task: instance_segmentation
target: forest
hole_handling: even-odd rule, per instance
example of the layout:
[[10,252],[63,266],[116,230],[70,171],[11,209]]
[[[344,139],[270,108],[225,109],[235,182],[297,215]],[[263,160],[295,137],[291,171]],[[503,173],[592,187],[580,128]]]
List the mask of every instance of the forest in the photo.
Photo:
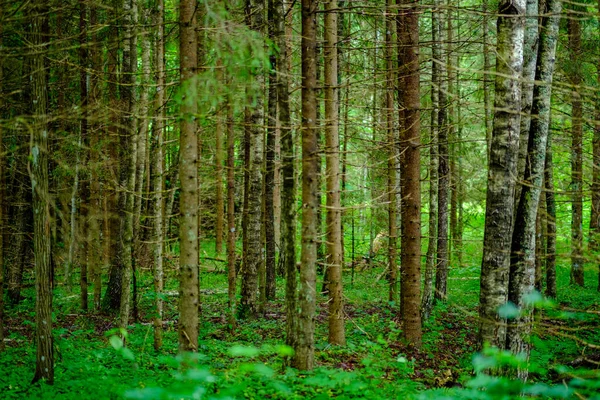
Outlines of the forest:
[[600,0],[15,0],[0,0],[0,398],[255,399],[600,399]]

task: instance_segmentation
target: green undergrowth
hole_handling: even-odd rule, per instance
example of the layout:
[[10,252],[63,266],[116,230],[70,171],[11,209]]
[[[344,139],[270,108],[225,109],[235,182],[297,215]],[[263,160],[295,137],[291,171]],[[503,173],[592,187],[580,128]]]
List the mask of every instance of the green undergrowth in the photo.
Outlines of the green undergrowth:
[[[558,269],[560,295],[556,302],[548,302],[540,297],[532,343],[529,380],[525,384],[514,378],[514,369],[525,365],[519,358],[489,349],[477,354],[478,265],[467,255],[470,244],[465,242],[465,260],[450,270],[448,302],[436,306],[430,319],[424,323],[423,347],[416,349],[403,342],[398,304],[387,302],[387,285],[382,266],[375,262],[374,267],[346,274],[344,280],[347,346],[337,347],[327,344],[327,298],[318,297],[315,339],[315,370],[306,374],[285,366],[291,350],[284,346],[285,318],[283,280],[278,280],[277,301],[267,304],[262,318],[242,322],[233,330],[226,324],[227,278],[210,259],[201,275],[201,319],[198,355],[177,356],[177,294],[176,271],[172,268],[167,271],[167,285],[165,290],[164,345],[160,352],[153,350],[152,307],[154,296],[150,274],[139,275],[139,321],[130,325],[123,347],[113,316],[79,311],[79,293],[58,285],[54,292],[55,385],[30,384],[35,366],[33,287],[26,287],[22,303],[7,309],[8,348],[0,355],[0,398],[15,399],[31,398],[98,399],[130,398],[149,399],[186,398],[214,399],[235,398],[264,399],[346,398],[359,399],[451,399],[572,398],[600,399],[600,377],[598,372],[600,333],[600,297],[593,287],[576,289],[568,285],[568,269],[562,264]],[[508,371],[504,377],[487,375],[490,370]],[[588,268],[586,278],[591,283],[595,277],[593,268]]]

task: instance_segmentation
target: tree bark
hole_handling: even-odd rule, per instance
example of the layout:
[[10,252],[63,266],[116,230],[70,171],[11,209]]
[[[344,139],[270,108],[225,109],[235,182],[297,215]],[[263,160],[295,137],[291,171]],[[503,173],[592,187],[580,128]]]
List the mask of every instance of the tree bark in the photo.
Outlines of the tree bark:
[[235,326],[236,296],[236,259],[235,244],[236,240],[235,207],[235,140],[234,125],[233,108],[229,97],[226,104],[227,114],[227,224],[228,228],[227,233],[228,286],[228,321],[231,330]]
[[[540,45],[535,77],[535,81],[540,83],[534,87],[533,92],[531,114],[536,117],[531,119],[523,186],[520,195],[512,241],[508,293],[508,300],[522,309],[520,315],[508,322],[505,347],[515,354],[524,354],[528,357],[530,350],[529,337],[531,332],[532,310],[523,298],[534,290],[535,271],[536,231],[536,220],[543,181],[550,116],[550,103],[558,32],[562,3],[558,0],[548,0],[544,14],[549,16],[544,18],[539,41]],[[538,14],[537,5],[531,9],[527,8],[527,15]],[[521,378],[527,378],[527,371],[523,370],[518,372]]]
[[198,162],[198,141],[196,131],[195,115],[197,111],[197,99],[193,96],[186,93],[195,92],[190,90],[197,68],[197,41],[195,8],[197,3],[193,0],[181,0],[179,8],[180,45],[179,49],[180,59],[180,74],[181,84],[184,95],[180,108],[181,117],[180,128],[180,163],[179,174],[181,187],[180,200],[180,252],[179,325],[179,351],[197,351],[198,341],[198,303],[199,299],[198,274]]
[[553,161],[551,143],[552,134],[549,128],[545,164],[544,177],[546,201],[546,210],[547,216],[546,221],[547,225],[546,246],[546,258],[545,262],[546,276],[546,296],[555,300],[557,295],[556,278],[556,207],[554,186],[553,177]]
[[165,121],[165,92],[166,88],[165,75],[165,61],[164,0],[157,0],[157,10],[155,15],[156,27],[155,49],[156,93],[154,108],[154,120],[152,137],[151,165],[153,224],[152,237],[153,259],[153,279],[155,295],[155,315],[153,320],[154,334],[153,346],[157,351],[162,347],[163,337],[162,332],[164,304],[162,297],[164,285],[163,255],[164,247],[164,200],[163,196],[164,188],[163,152]]
[[482,347],[486,343],[503,349],[507,330],[498,315],[498,308],[507,301],[508,276],[514,207],[514,193],[520,122],[520,102],[521,98],[520,81],[523,64],[523,47],[525,0],[502,0],[499,5],[499,12],[497,28],[497,49],[493,135],[490,150],[486,203],[486,211],[483,254],[480,287],[480,310],[479,342]]
[[[4,350],[4,291],[4,236],[6,223],[4,213],[5,198],[4,189],[6,182],[4,176],[4,163],[5,155],[3,140],[3,127],[0,125],[0,351]],[[4,101],[3,69],[4,59],[0,56],[0,109],[2,109]],[[3,28],[0,24],[0,48],[2,48],[3,38],[2,40]],[[3,10],[0,8],[0,20],[3,20]],[[0,118],[3,117],[0,113]]]
[[285,32],[285,22],[284,15],[286,10],[285,5],[286,1],[282,0],[278,5],[280,18],[277,25],[278,29],[277,35],[280,58],[279,62],[281,74],[278,89],[278,104],[281,135],[281,171],[282,179],[281,202],[281,245],[280,262],[286,278],[285,304],[286,310],[286,344],[295,349],[297,345],[297,289],[296,248],[296,188],[295,161],[293,132],[291,128],[290,113],[288,73],[289,63],[289,55]]
[[447,297],[447,284],[449,259],[448,242],[448,233],[450,181],[449,154],[448,138],[450,126],[448,122],[448,109],[449,105],[447,93],[449,86],[449,75],[445,60],[450,57],[443,53],[444,39],[444,22],[448,22],[448,32],[452,32],[452,27],[449,20],[449,16],[438,8],[437,22],[439,35],[438,42],[434,44],[436,52],[434,57],[437,63],[438,83],[438,103],[439,101],[437,128],[438,133],[437,146],[438,170],[437,177],[438,181],[437,234],[437,251],[436,274],[434,296],[435,301],[445,301]]
[[[572,14],[568,21],[569,46],[571,59],[574,64],[571,68],[570,79],[573,88],[571,94],[571,112],[572,122],[571,133],[572,137],[571,150],[571,181],[572,203],[571,210],[572,214],[571,225],[571,283],[580,286],[584,286],[583,231],[583,195],[582,191],[583,179],[583,102],[579,92],[582,81],[582,34],[581,25],[577,15]],[[577,6],[571,4],[571,9]]]
[[[394,126],[395,122],[394,113],[394,95],[395,81],[394,66],[395,46],[393,34],[395,31],[395,16],[393,12],[394,0],[387,0],[386,5],[386,32],[385,36],[386,46],[385,50],[386,64],[386,121],[388,156],[387,172],[388,216],[388,269],[389,291],[388,301],[397,303],[398,297],[397,273],[398,271],[397,248],[398,235],[397,222],[397,178],[396,180],[398,155],[397,148],[398,143],[397,136],[397,132]],[[344,179],[345,166],[343,166],[342,179]],[[341,238],[343,242],[343,230]]]
[[401,155],[400,166],[402,198],[401,217],[402,244],[401,249],[402,266],[401,287],[401,302],[403,329],[405,340],[417,347],[421,346],[420,283],[421,234],[420,195],[420,118],[419,57],[418,0],[398,0],[399,10],[397,26],[399,49],[398,58],[399,62],[398,93],[399,99],[401,132],[400,137]]
[[339,152],[339,108],[338,85],[338,54],[337,50],[338,16],[337,12],[338,0],[328,0],[325,4],[324,60],[325,96],[326,182],[326,223],[327,227],[326,234],[327,248],[326,267],[327,274],[326,278],[329,297],[329,343],[339,345],[345,345],[345,337],[343,301],[342,269],[343,255],[341,245],[341,210]]
[[319,163],[318,134],[316,124],[317,113],[316,82],[317,65],[316,58],[316,11],[319,3],[314,0],[302,0],[301,4],[302,12],[302,30],[301,49],[302,71],[302,208],[302,235],[300,277],[300,290],[298,298],[297,334],[292,365],[301,370],[311,370],[314,365],[314,340],[316,300],[316,270],[319,223],[318,216],[318,194],[319,190],[318,167]]
[[38,0],[31,4],[31,55],[32,110],[35,120],[35,124],[31,136],[29,169],[32,187],[34,226],[34,246],[36,301],[36,344],[37,350],[35,374],[33,378],[33,383],[43,379],[49,384],[53,384],[54,376],[54,362],[52,320],[51,264],[50,221],[48,182],[48,141],[47,106],[48,102],[47,93],[47,82],[44,56],[45,42],[42,32],[42,27],[47,14],[46,1]]
[[438,201],[438,170],[437,141],[439,128],[438,121],[438,117],[440,105],[439,100],[440,85],[439,66],[441,62],[441,52],[439,2],[436,2],[431,16],[432,24],[432,69],[431,102],[432,102],[429,153],[430,158],[429,163],[429,210],[428,235],[428,244],[426,256],[425,273],[423,294],[421,304],[422,319],[427,321],[433,308],[433,288],[436,250]]
[[[589,247],[595,261],[599,266],[598,273],[598,286],[597,290],[600,291],[600,263],[598,262],[600,254],[600,98],[597,98],[595,104],[595,115],[594,132],[592,144],[593,162],[592,168],[591,201],[589,233]],[[600,85],[600,57],[596,65],[596,80]],[[597,7],[600,12],[600,1],[598,1]]]
[[[243,269],[239,317],[243,319],[256,317],[258,312],[258,301],[257,296],[259,271],[263,262],[262,251],[262,240],[261,229],[263,224],[262,215],[263,171],[264,121],[263,98],[259,93],[251,107],[248,107],[248,137],[249,156],[247,160],[248,176],[248,191],[244,194],[248,202],[247,224],[245,228],[247,244],[245,262]],[[263,24],[263,2],[259,0],[246,0],[246,17],[247,23],[251,29],[257,32],[261,32]],[[252,78],[255,82],[257,87],[262,88],[264,83],[263,70],[252,71]]]

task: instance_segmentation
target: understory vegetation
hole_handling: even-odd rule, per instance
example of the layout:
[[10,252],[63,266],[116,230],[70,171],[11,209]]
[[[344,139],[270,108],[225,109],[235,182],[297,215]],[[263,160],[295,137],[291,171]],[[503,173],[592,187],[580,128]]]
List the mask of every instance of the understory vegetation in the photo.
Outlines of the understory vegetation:
[[[515,368],[526,364],[515,356],[491,350],[477,351],[477,304],[479,287],[476,249],[466,245],[465,252],[473,251],[474,256],[466,257],[462,266],[451,268],[448,301],[435,307],[432,316],[424,325],[422,349],[418,350],[403,341],[396,304],[387,303],[385,297],[387,282],[381,278],[383,268],[375,262],[373,268],[353,272],[347,269],[344,280],[347,347],[338,347],[327,344],[327,307],[325,295],[318,298],[315,344],[316,369],[307,373],[286,367],[285,361],[291,350],[284,345],[285,317],[283,302],[283,280],[278,281],[277,300],[267,304],[263,317],[253,321],[241,321],[233,330],[227,321],[227,276],[217,263],[207,261],[201,273],[201,316],[198,354],[177,355],[177,271],[172,265],[166,272],[163,351],[157,353],[152,346],[152,316],[153,292],[149,274],[140,273],[139,320],[128,327],[124,348],[115,318],[106,315],[80,312],[78,291],[69,292],[61,283],[54,290],[54,329],[56,358],[55,385],[30,384],[35,357],[33,304],[35,299],[34,286],[26,283],[21,304],[6,311],[7,349],[0,356],[0,391],[6,399],[41,398],[107,399],[118,398],[156,399],[171,398],[276,398],[280,399],[329,398],[399,399],[418,398],[511,399],[523,394],[534,398],[600,398],[600,349],[600,298],[592,288],[574,288],[569,285],[569,267],[558,263],[559,296],[555,303],[533,297],[537,306],[528,381],[489,376],[490,368]],[[589,280],[594,278],[593,268],[588,268]]]

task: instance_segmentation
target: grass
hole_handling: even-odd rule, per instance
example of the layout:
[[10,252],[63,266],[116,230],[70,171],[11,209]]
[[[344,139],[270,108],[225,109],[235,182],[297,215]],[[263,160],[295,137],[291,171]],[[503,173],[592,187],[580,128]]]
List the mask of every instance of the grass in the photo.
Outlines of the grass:
[[[285,367],[284,358],[288,350],[280,345],[284,342],[285,322],[283,280],[278,280],[277,301],[267,305],[264,318],[254,321],[242,321],[234,332],[230,333],[226,320],[226,274],[212,271],[201,273],[201,320],[198,357],[183,360],[177,356],[176,295],[166,296],[164,347],[159,353],[152,348],[152,282],[149,272],[140,275],[140,322],[129,327],[126,352],[114,345],[115,321],[112,316],[79,312],[78,307],[78,292],[68,293],[61,284],[54,291],[54,320],[56,372],[55,385],[30,384],[35,365],[33,287],[24,288],[24,300],[18,305],[7,310],[8,347],[0,356],[0,397],[9,399],[38,398],[254,398],[302,399],[307,398],[509,398],[529,389],[510,380],[481,383],[486,375],[473,373],[473,356],[476,352],[478,281],[479,269],[475,244],[466,243],[463,266],[451,268],[448,302],[437,305],[430,320],[424,324],[423,346],[419,351],[403,342],[397,305],[387,302],[387,286],[381,266],[355,273],[353,284],[347,272],[345,282],[347,347],[334,347],[327,344],[326,297],[318,297],[315,340],[317,369],[305,374]],[[568,267],[558,264],[559,297],[556,307],[538,313],[531,357],[532,369],[531,380],[542,389],[542,398],[578,395],[593,399],[600,381],[598,365],[590,364],[599,352],[592,346],[600,344],[599,320],[600,298],[594,288],[576,289],[568,285]],[[176,273],[169,270],[166,291],[177,292]],[[586,272],[587,282],[596,282],[595,269],[591,265]],[[556,392],[563,381],[571,391]],[[500,363],[501,355],[488,355]],[[493,387],[503,387],[498,396]],[[489,390],[479,390],[482,384]]]

